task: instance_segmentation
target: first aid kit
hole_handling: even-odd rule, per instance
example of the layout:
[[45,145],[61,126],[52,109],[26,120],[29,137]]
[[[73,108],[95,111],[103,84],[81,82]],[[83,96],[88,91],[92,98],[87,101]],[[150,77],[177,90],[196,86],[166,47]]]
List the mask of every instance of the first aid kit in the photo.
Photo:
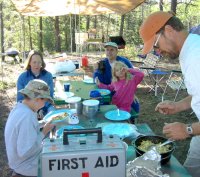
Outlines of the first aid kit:
[[61,138],[54,139],[54,141],[50,141],[49,139],[44,140],[43,149],[40,157],[39,168],[39,177],[126,177],[126,151],[125,147],[123,143],[118,136],[111,135],[109,136],[102,136],[102,132],[101,128],[93,128],[91,129],[77,129],[67,130],[67,129],[63,131],[63,137]]

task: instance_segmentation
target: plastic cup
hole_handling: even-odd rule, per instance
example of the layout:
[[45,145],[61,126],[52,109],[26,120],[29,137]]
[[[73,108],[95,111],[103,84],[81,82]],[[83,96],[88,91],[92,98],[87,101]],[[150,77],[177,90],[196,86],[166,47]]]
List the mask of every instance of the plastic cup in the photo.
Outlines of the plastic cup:
[[70,88],[70,83],[64,83],[64,90],[65,92],[69,92]]

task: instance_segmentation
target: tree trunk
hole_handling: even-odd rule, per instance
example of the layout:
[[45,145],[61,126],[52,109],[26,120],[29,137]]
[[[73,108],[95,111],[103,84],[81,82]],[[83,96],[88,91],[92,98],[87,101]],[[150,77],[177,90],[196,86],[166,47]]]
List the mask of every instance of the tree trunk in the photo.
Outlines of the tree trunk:
[[160,12],[161,11],[163,11],[163,0],[160,0],[159,3]]
[[177,0],[171,0],[171,11],[175,14],[176,14],[177,2]]
[[71,34],[72,36],[71,35],[72,41],[71,39],[72,50],[70,51],[75,52],[76,50],[75,37],[75,30],[76,24],[75,26],[76,22],[76,19],[75,21],[76,17],[75,15],[71,15],[71,26],[72,30],[71,28],[72,32]]
[[56,52],[61,52],[61,40],[60,35],[59,20],[59,16],[56,16],[55,19],[55,32],[56,46]]
[[121,22],[120,27],[119,36],[123,36],[123,31],[124,25],[125,15],[121,15]]
[[86,31],[88,31],[90,27],[90,17],[91,16],[87,15],[86,20]]
[[31,30],[31,25],[30,16],[29,15],[28,20],[29,34],[29,39],[30,47],[31,51],[33,49],[32,45],[33,47],[32,43],[32,39]]
[[43,30],[42,21],[42,17],[40,17],[39,20],[39,29],[40,27],[39,36],[39,48],[40,52],[43,52],[43,33],[42,35]]
[[[95,15],[94,24],[94,29],[97,30],[97,15]],[[98,33],[95,33],[95,37],[96,39],[96,34]]]
[[70,24],[70,21],[69,16],[66,15],[64,18],[64,24],[65,22],[64,29],[64,35],[65,39],[64,40],[65,48],[68,52],[70,48],[70,47],[69,43],[70,45],[70,37],[69,28],[68,24]]
[[110,13],[108,17],[107,32],[106,30],[107,41],[108,39],[109,41],[109,34],[108,36],[109,31],[110,21]]
[[[4,45],[4,29],[3,14],[3,2],[1,2],[0,5],[0,16],[1,30],[1,53],[4,53],[5,52]],[[5,61],[5,57],[6,56],[2,55],[2,61]]]

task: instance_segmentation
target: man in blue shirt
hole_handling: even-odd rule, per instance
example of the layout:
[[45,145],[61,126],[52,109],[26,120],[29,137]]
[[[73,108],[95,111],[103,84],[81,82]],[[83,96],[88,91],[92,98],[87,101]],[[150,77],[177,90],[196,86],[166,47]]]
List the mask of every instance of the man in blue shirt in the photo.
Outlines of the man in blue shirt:
[[121,61],[122,62],[128,66],[128,68],[133,68],[133,67],[130,61],[126,58],[121,56],[117,56],[118,52],[118,47],[116,43],[112,42],[108,42],[105,44],[106,58],[102,60],[98,63],[98,68],[94,73],[93,78],[95,79],[97,77],[101,83],[107,84],[105,85],[111,84],[112,78],[112,66],[113,62],[117,61]]

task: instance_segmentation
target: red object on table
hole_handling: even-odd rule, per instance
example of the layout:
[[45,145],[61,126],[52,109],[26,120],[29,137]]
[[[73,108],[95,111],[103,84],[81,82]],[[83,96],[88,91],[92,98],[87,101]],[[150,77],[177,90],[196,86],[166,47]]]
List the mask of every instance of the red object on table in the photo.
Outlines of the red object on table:
[[88,172],[84,172],[83,174],[82,172],[82,177],[89,177],[89,173]]
[[82,59],[82,65],[83,67],[87,67],[88,65],[88,57],[87,56],[83,56]]

